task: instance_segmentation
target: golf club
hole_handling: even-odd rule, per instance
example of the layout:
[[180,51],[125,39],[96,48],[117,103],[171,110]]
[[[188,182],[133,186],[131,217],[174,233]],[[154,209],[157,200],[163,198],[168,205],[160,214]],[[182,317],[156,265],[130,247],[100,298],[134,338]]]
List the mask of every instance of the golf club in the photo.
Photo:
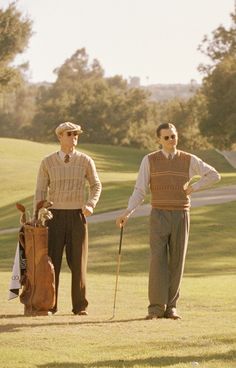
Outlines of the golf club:
[[111,318],[111,321],[115,316],[116,299],[118,283],[118,281],[119,272],[120,268],[121,254],[121,250],[123,234],[123,226],[122,224],[120,231],[120,240],[119,244],[118,259],[117,264],[116,279],[115,290],[114,299],[113,310],[113,314]]

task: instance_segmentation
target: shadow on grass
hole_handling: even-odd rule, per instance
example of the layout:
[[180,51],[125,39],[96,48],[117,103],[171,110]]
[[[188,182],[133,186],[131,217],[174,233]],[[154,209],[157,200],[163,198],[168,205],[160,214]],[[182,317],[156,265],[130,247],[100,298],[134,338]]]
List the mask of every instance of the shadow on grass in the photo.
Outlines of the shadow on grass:
[[213,354],[201,355],[201,357],[196,355],[182,356],[172,356],[154,357],[135,359],[126,360],[122,359],[109,360],[101,361],[96,361],[92,363],[82,363],[74,362],[76,363],[61,362],[57,362],[42,364],[37,365],[38,368],[84,368],[113,367],[120,367],[127,368],[136,366],[155,367],[166,367],[178,364],[197,362],[200,364],[205,362],[214,361],[230,361],[234,359],[236,351],[232,350],[225,353]]
[[0,208],[0,228],[2,229],[6,229],[14,227],[15,228],[20,227],[19,218],[20,220],[20,213],[16,208],[16,203],[18,202],[22,204],[26,207],[26,208],[28,212],[29,210],[32,217],[33,201],[33,196],[29,196],[24,198],[19,198],[19,201],[14,202],[6,206]]
[[[79,147],[83,152],[87,153],[93,157],[96,163],[96,165],[99,171],[103,171],[107,172],[112,171],[129,172],[133,171],[133,172],[137,173],[140,163],[142,159],[149,151],[145,149],[138,149],[126,147],[113,146],[109,145],[90,144],[82,143]],[[109,157],[109,160],[106,158]]]
[[5,315],[0,315],[0,319],[12,319],[17,318],[21,318],[24,316],[21,314],[9,314],[11,315],[3,314]]
[[[145,318],[123,319],[118,319],[120,320],[115,319],[111,320],[112,319],[107,319],[96,321],[87,321],[75,320],[77,319],[76,315],[74,321],[57,322],[56,320],[52,322],[48,322],[48,318],[52,318],[57,319],[57,315],[52,317],[45,317],[45,320],[40,323],[30,323],[28,324],[20,322],[21,323],[14,323],[5,325],[1,325],[1,333],[16,332],[20,330],[23,328],[30,328],[41,327],[45,324],[43,322],[45,322],[46,327],[51,326],[66,326],[73,325],[71,326],[82,325],[92,325],[92,326],[108,324],[115,324],[128,323],[140,321],[145,321],[146,319]],[[20,315],[0,315],[0,319],[8,319],[21,318],[21,321],[24,316]],[[67,317],[67,316],[63,315],[58,316],[58,318]],[[33,317],[24,317],[26,318],[31,318]],[[68,316],[69,317],[71,317],[71,315]]]

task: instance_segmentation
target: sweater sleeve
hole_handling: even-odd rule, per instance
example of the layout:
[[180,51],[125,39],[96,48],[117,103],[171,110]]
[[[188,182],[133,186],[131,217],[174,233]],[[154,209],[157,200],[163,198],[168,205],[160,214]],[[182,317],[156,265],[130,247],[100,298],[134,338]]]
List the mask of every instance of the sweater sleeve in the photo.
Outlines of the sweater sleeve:
[[95,208],[101,194],[102,186],[96,170],[96,167],[94,161],[90,158],[89,162],[88,163],[86,174],[86,178],[89,184],[89,196],[86,205]]
[[40,165],[40,166],[37,177],[36,187],[34,199],[34,205],[33,203],[34,210],[34,214],[35,212],[37,203],[42,200],[46,200],[47,199],[48,187],[50,182],[49,177],[49,176],[45,162],[45,160],[43,160]]

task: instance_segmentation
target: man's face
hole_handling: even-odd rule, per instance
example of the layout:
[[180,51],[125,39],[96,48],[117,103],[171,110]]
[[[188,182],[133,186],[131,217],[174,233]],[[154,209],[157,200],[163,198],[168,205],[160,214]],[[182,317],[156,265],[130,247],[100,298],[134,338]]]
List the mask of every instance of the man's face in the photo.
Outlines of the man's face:
[[165,151],[170,152],[174,151],[176,147],[178,142],[178,137],[177,132],[174,128],[171,128],[167,129],[161,129],[160,134],[158,141],[162,146],[162,147]]
[[78,133],[75,131],[65,131],[59,136],[59,140],[62,148],[65,148],[70,149],[76,146],[78,142]]

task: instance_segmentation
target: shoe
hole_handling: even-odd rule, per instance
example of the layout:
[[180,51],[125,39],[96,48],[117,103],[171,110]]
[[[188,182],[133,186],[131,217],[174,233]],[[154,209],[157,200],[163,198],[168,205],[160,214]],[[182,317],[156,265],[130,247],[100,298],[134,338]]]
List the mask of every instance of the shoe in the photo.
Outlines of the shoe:
[[88,312],[86,310],[82,310],[78,312],[73,313],[76,315],[85,316],[89,315],[88,314]]
[[164,317],[170,319],[176,320],[181,319],[181,316],[177,314],[177,311],[175,310],[171,310],[166,312],[165,313]]

